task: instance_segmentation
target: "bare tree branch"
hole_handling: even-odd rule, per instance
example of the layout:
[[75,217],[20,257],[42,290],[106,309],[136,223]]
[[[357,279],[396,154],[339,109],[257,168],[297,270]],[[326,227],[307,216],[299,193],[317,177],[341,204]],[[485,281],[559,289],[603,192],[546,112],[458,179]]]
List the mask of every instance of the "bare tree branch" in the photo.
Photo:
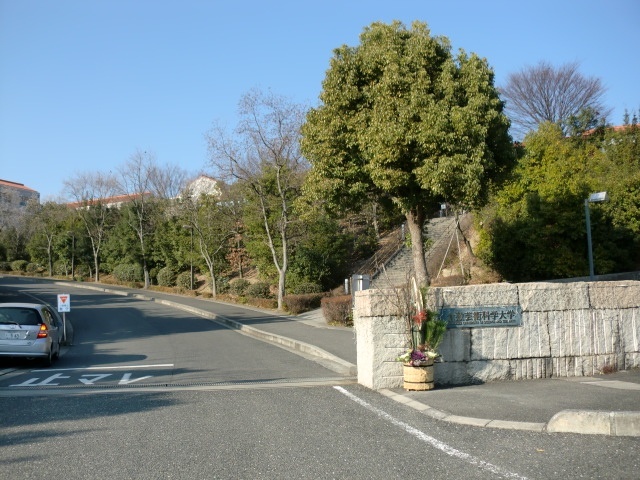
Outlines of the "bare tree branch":
[[[218,123],[214,126],[207,136],[212,165],[217,168],[219,177],[232,182],[238,181],[247,186],[256,198],[256,205],[264,227],[265,241],[269,249],[279,277],[278,288],[278,309],[282,308],[285,289],[285,280],[288,267],[290,234],[289,229],[291,204],[295,196],[290,193],[301,189],[302,175],[308,166],[300,151],[299,141],[300,131],[305,113],[301,106],[289,102],[284,98],[254,90],[243,96],[240,102],[239,111],[241,118],[233,140]],[[272,212],[277,202],[278,221],[273,223]]]
[[86,230],[92,247],[95,271],[95,282],[99,281],[99,257],[102,244],[107,232],[109,215],[109,199],[115,195],[118,190],[118,185],[114,176],[110,174],[92,173],[80,173],[65,182],[65,188],[71,197],[76,201],[75,208]]
[[556,68],[547,62],[542,61],[535,66],[524,67],[520,72],[509,75],[506,85],[499,91],[506,102],[506,110],[511,120],[514,132],[523,136],[530,131],[536,130],[539,124],[547,121],[561,125],[565,132],[571,117],[579,116],[580,112],[588,108],[600,117],[606,119],[612,110],[605,107],[603,100],[606,89],[599,78],[583,76],[579,71],[579,65],[576,61]]

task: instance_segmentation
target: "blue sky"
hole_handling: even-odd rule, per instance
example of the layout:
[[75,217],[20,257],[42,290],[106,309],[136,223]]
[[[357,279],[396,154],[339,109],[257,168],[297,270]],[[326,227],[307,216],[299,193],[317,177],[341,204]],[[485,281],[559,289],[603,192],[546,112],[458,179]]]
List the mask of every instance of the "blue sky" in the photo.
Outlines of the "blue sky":
[[639,111],[640,58],[637,33],[640,22],[640,0],[539,0],[533,1],[493,0],[392,0],[253,1],[155,0],[0,0],[0,177],[40,191],[42,201],[60,198],[65,180],[81,172],[113,172],[137,151],[153,152],[159,164],[178,164],[193,175],[209,170],[205,134],[216,120],[233,128],[237,121],[237,105],[241,96],[254,88],[268,90],[300,103],[315,106],[333,49],[345,44],[356,45],[363,28],[376,20],[388,23],[396,19],[410,25],[414,19],[426,22],[434,35],[448,36],[453,46],[486,57],[496,74],[496,85],[503,85],[508,75],[544,60],[557,66],[578,61],[582,75],[599,77],[608,89],[605,101],[614,110],[609,121],[621,124],[624,111]]

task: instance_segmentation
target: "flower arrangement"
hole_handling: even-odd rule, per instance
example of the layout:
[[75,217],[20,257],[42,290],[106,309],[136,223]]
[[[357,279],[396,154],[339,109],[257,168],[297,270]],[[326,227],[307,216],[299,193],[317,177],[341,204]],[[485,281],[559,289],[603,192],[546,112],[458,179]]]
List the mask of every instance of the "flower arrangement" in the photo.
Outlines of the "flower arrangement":
[[405,301],[403,307],[403,315],[407,323],[410,342],[410,350],[396,359],[406,365],[421,366],[430,364],[441,355],[437,351],[446,331],[447,323],[439,319],[438,315],[424,307],[426,294],[426,288],[418,288],[413,278],[411,292],[403,292]]

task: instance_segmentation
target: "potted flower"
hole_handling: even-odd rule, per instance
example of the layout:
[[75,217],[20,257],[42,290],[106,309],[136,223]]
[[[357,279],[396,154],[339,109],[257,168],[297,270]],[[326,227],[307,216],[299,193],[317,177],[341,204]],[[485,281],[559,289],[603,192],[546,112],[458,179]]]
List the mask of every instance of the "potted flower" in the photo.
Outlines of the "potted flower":
[[437,314],[425,308],[426,288],[419,289],[413,279],[411,293],[405,292],[405,298],[403,316],[406,323],[410,346],[409,350],[403,355],[399,356],[397,360],[403,362],[404,388],[408,390],[429,390],[433,388],[433,364],[435,359],[439,358],[438,348],[446,331],[447,323],[439,319]]

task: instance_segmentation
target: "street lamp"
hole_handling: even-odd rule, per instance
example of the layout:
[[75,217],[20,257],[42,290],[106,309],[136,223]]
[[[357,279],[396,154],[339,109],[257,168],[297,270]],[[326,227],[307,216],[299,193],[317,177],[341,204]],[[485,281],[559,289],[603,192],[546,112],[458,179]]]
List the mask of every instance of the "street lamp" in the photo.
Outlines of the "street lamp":
[[193,226],[191,225],[183,225],[183,228],[191,230],[190,231],[191,236],[190,253],[190,289],[193,290]]
[[593,281],[595,277],[594,272],[594,265],[592,249],[591,227],[590,222],[590,218],[589,203],[596,203],[608,201],[609,199],[607,192],[599,192],[597,193],[593,193],[584,201],[586,222],[587,237],[588,249],[589,271],[590,280]]
[[68,231],[67,234],[72,236],[72,243],[71,268],[71,272],[72,280],[75,281],[75,268],[74,270],[75,264],[75,233],[71,231]]

